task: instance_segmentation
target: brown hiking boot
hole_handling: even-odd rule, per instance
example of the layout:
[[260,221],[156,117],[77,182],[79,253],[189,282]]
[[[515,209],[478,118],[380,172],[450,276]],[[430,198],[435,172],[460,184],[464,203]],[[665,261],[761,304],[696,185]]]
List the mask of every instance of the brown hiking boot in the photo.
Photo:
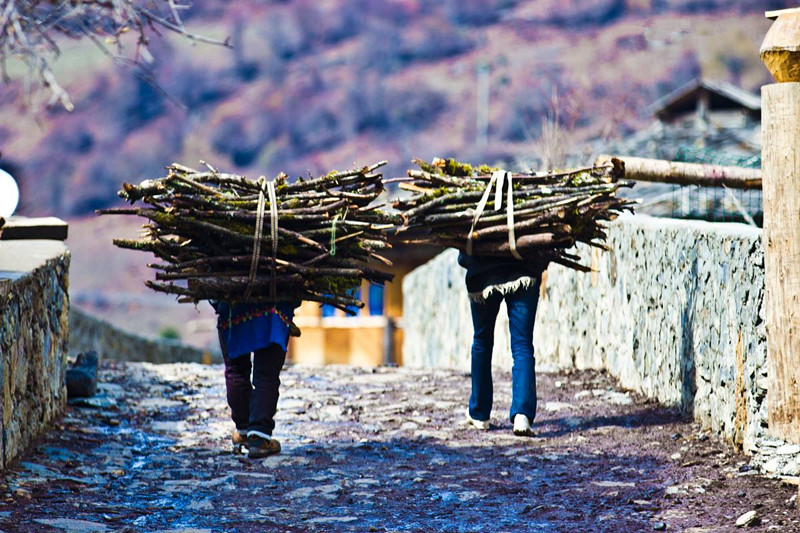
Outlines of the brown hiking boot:
[[281,451],[281,444],[275,439],[252,434],[248,436],[247,448],[248,446],[248,457],[251,459],[261,458],[277,454]]
[[242,454],[242,446],[247,444],[247,439],[246,434],[241,432],[237,429],[234,429],[231,438],[234,453],[238,454]]

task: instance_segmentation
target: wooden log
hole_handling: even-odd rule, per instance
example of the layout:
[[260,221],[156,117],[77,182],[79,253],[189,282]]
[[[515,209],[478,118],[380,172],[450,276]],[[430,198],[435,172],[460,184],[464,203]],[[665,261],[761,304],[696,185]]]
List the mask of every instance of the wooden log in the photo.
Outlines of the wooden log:
[[768,85],[762,88],[762,164],[765,178],[763,199],[764,221],[763,239],[765,250],[765,299],[769,387],[768,416],[770,435],[800,444],[800,304],[800,220],[797,215],[800,211],[800,89],[800,83],[791,82]]
[[625,164],[625,177],[632,180],[683,185],[714,186],[741,189],[758,189],[762,187],[762,174],[760,169],[754,169],[739,167],[680,162],[643,158],[622,156],[612,156],[603,154],[598,157],[595,164],[600,165],[608,162],[614,157],[621,159]]

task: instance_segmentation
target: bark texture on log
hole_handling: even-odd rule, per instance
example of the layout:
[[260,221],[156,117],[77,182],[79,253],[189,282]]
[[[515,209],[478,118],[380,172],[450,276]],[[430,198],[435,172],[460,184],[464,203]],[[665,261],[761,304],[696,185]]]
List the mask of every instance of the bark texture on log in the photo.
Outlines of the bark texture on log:
[[613,157],[617,157],[625,162],[625,178],[640,181],[667,183],[682,185],[715,186],[722,186],[739,189],[757,189],[762,187],[762,173],[760,169],[670,161],[644,158],[622,156],[600,155],[595,164],[600,165],[607,163]]

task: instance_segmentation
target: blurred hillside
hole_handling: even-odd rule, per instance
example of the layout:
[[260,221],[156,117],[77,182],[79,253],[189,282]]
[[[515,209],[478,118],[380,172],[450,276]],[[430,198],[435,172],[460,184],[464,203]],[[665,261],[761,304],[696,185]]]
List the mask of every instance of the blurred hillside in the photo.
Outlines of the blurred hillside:
[[[19,178],[22,190],[21,214],[81,215],[118,202],[115,193],[121,182],[159,176],[164,165],[175,160],[193,165],[202,158],[225,170],[260,175],[319,173],[385,158],[391,160],[387,175],[403,175],[411,157],[455,156],[472,161],[534,162],[545,147],[540,141],[543,119],[557,115],[563,142],[574,152],[588,139],[621,137],[649,123],[645,105],[699,74],[732,81],[754,91],[769,78],[756,53],[768,25],[762,11],[790,5],[784,0],[449,0],[437,1],[405,0],[348,0],[244,1],[196,0],[184,20],[193,31],[217,38],[231,37],[234,49],[191,43],[173,35],[150,42],[159,89],[117,68],[90,42],[68,43],[54,69],[76,103],[73,114],[56,107],[34,117],[20,105],[21,84],[4,85],[0,97],[0,164]],[[484,143],[477,132],[478,69],[488,69],[488,134]]]

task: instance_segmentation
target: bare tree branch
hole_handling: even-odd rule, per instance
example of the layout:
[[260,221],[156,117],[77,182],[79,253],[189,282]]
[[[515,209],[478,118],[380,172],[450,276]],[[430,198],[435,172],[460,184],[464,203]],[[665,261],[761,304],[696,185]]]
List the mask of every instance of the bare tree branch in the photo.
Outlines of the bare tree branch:
[[[70,112],[74,107],[67,92],[58,82],[50,65],[60,56],[59,38],[79,39],[89,38],[118,65],[135,72],[141,77],[152,80],[141,72],[150,72],[146,65],[154,60],[148,49],[147,29],[157,35],[161,34],[160,28],[180,35],[193,41],[230,47],[228,40],[222,41],[189,32],[177,10],[187,7],[170,0],[0,0],[0,70],[2,83],[10,83],[6,61],[12,58],[20,60],[28,67],[23,81],[26,99],[36,110],[41,90],[48,89],[51,94],[48,105],[59,103]],[[133,57],[125,57],[121,37],[129,32],[137,35]],[[118,46],[115,54],[103,44],[103,39]]]

